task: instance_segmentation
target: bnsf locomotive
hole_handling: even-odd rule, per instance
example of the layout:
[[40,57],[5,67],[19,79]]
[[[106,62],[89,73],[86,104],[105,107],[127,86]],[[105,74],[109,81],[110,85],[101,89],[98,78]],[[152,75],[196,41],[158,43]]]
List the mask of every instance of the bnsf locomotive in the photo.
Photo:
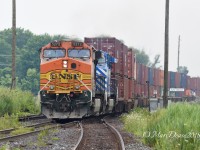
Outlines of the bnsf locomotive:
[[68,41],[55,41],[48,44],[40,49],[40,57],[41,61],[40,68],[40,91],[41,109],[43,114],[49,118],[79,118],[90,115],[102,114],[112,112],[114,108],[117,103],[117,84],[115,79],[111,79],[111,70],[112,64],[118,62],[115,58],[111,56],[107,53],[102,51],[98,51],[95,49],[82,42]]

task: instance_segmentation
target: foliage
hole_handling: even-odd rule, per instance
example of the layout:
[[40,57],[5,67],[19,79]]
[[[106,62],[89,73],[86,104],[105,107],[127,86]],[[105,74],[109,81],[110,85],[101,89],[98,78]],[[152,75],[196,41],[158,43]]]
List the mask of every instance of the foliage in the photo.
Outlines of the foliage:
[[[24,90],[31,90],[36,95],[39,89],[39,66],[40,62],[39,58],[39,54],[38,50],[43,46],[54,40],[68,39],[71,38],[63,35],[57,35],[51,36],[48,34],[38,35],[34,35],[31,31],[20,28],[16,28],[16,35],[17,39],[16,44],[16,55],[17,53],[16,62],[16,66],[17,86],[18,88],[22,88]],[[11,83],[11,54],[12,48],[12,29],[6,29],[2,31],[0,31],[0,46],[1,44],[0,51],[0,85],[8,87],[10,87]]]
[[[26,78],[21,79],[21,89],[23,90],[27,90],[31,91],[36,95],[38,91],[39,87],[39,81],[38,83],[39,77],[39,72],[37,72],[37,71],[34,67],[33,69],[29,68],[27,71],[27,73],[25,77]],[[31,85],[33,86],[30,86]]]
[[20,126],[20,124],[18,120],[18,116],[16,115],[12,115],[14,114],[10,115],[6,114],[2,117],[0,117],[0,123],[1,121],[0,126],[0,130],[12,128],[16,128]]
[[42,130],[40,133],[39,132],[37,139],[38,137],[38,143],[36,143],[40,146],[45,146],[46,145],[45,141],[45,137],[49,135],[49,130],[47,129]]
[[7,144],[4,145],[3,144],[1,148],[0,146],[0,150],[8,150],[9,149],[9,145]]
[[136,56],[136,60],[137,62],[145,65],[148,66],[150,62],[149,56],[146,54],[144,50],[141,50],[133,48],[134,53],[135,51]]
[[[130,132],[134,132],[134,134],[138,136],[142,135],[142,134],[146,129],[148,121],[149,112],[145,109],[139,108],[134,109],[131,113],[130,111],[129,115],[124,115],[123,114],[122,119],[125,125],[126,130],[128,130]],[[141,125],[142,123],[142,127]],[[141,130],[138,130],[139,129]]]
[[33,129],[35,128],[31,127],[27,128],[21,127],[19,128],[18,128],[10,133],[12,134],[10,135],[15,135],[24,134],[35,130]]
[[0,116],[2,116],[6,114],[13,114],[17,115],[21,114],[25,112],[27,112],[31,114],[35,114],[40,112],[40,106],[37,105],[34,97],[30,92],[22,91],[18,89],[10,91],[10,88],[0,87]]
[[130,131],[135,134],[141,137],[145,143],[157,149],[196,149],[200,149],[199,133],[200,131],[199,122],[200,124],[199,116],[200,118],[200,105],[191,104],[185,103],[177,103],[171,105],[166,109],[160,110],[150,115],[139,112],[133,112],[123,118],[125,125],[126,130]]
[[180,67],[176,70],[180,73],[182,73],[187,75],[189,71],[188,70],[186,66],[178,66]]

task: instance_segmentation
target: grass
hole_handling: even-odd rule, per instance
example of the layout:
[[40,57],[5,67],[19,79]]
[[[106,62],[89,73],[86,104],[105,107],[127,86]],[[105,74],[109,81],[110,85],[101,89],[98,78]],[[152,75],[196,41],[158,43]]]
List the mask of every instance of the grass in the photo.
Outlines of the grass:
[[14,114],[20,116],[24,115],[25,114],[38,114],[40,111],[40,106],[36,103],[36,99],[31,92],[26,91],[22,91],[18,89],[14,90],[10,90],[9,88],[4,87],[0,87],[0,117],[4,116],[6,114],[10,114],[8,115]]
[[17,135],[27,133],[35,130],[33,129],[35,128],[27,128],[21,127],[11,132],[11,135]]
[[45,129],[39,133],[38,136],[38,140],[37,145],[40,146],[46,146],[46,141],[45,140],[46,138],[45,137],[49,135],[49,130],[47,129]]
[[14,115],[11,115],[5,114],[4,117],[0,117],[0,130],[12,128],[17,128],[21,125],[20,124],[18,120],[18,116]]
[[177,150],[181,149],[186,150],[191,149],[195,150],[200,149],[200,125],[199,127],[200,121],[200,105],[184,103],[178,103],[170,105],[167,109],[162,109],[154,113],[150,114],[145,110],[141,109],[134,110],[134,111],[127,115],[122,117],[122,119],[125,125],[126,130],[133,133],[138,136],[142,138],[143,142],[154,148],[159,150],[172,149]]

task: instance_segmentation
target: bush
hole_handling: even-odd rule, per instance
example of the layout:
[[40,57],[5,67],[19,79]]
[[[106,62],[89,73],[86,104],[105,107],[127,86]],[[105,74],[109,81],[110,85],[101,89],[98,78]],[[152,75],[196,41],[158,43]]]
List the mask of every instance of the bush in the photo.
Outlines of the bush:
[[199,120],[200,114],[200,105],[195,104],[181,103],[177,103],[170,105],[167,109],[163,109],[149,115],[142,112],[142,110],[138,111],[133,111],[128,115],[122,118],[125,124],[125,129],[141,137],[142,137],[143,141],[150,146],[154,147],[156,149],[186,149],[184,150],[191,149],[200,149],[200,118]]
[[40,107],[37,103],[36,105],[36,100],[32,94],[30,92],[26,91],[22,91],[18,89],[14,90],[10,90],[9,88],[1,87],[0,88],[0,117],[5,115],[6,114],[12,115],[11,114],[21,115],[25,113],[34,114],[36,114],[40,112]]

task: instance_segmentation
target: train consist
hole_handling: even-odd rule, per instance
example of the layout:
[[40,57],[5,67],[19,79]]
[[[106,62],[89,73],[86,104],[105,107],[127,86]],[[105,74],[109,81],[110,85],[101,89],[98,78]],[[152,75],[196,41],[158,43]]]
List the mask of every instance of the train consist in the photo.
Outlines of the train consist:
[[[129,48],[116,38],[85,38],[84,42],[66,41],[55,41],[48,44],[40,49],[40,57],[41,61],[40,68],[40,90],[39,94],[40,96],[42,113],[49,118],[81,118],[85,116],[96,115],[108,113],[115,111],[116,112],[128,111],[133,107],[134,99],[141,97],[145,99],[148,95],[151,97],[162,97],[164,78],[164,74],[163,70],[152,68],[136,63],[136,58],[133,50]],[[175,72],[169,72],[169,96],[179,97],[200,95],[200,78],[192,78],[186,75]]]

